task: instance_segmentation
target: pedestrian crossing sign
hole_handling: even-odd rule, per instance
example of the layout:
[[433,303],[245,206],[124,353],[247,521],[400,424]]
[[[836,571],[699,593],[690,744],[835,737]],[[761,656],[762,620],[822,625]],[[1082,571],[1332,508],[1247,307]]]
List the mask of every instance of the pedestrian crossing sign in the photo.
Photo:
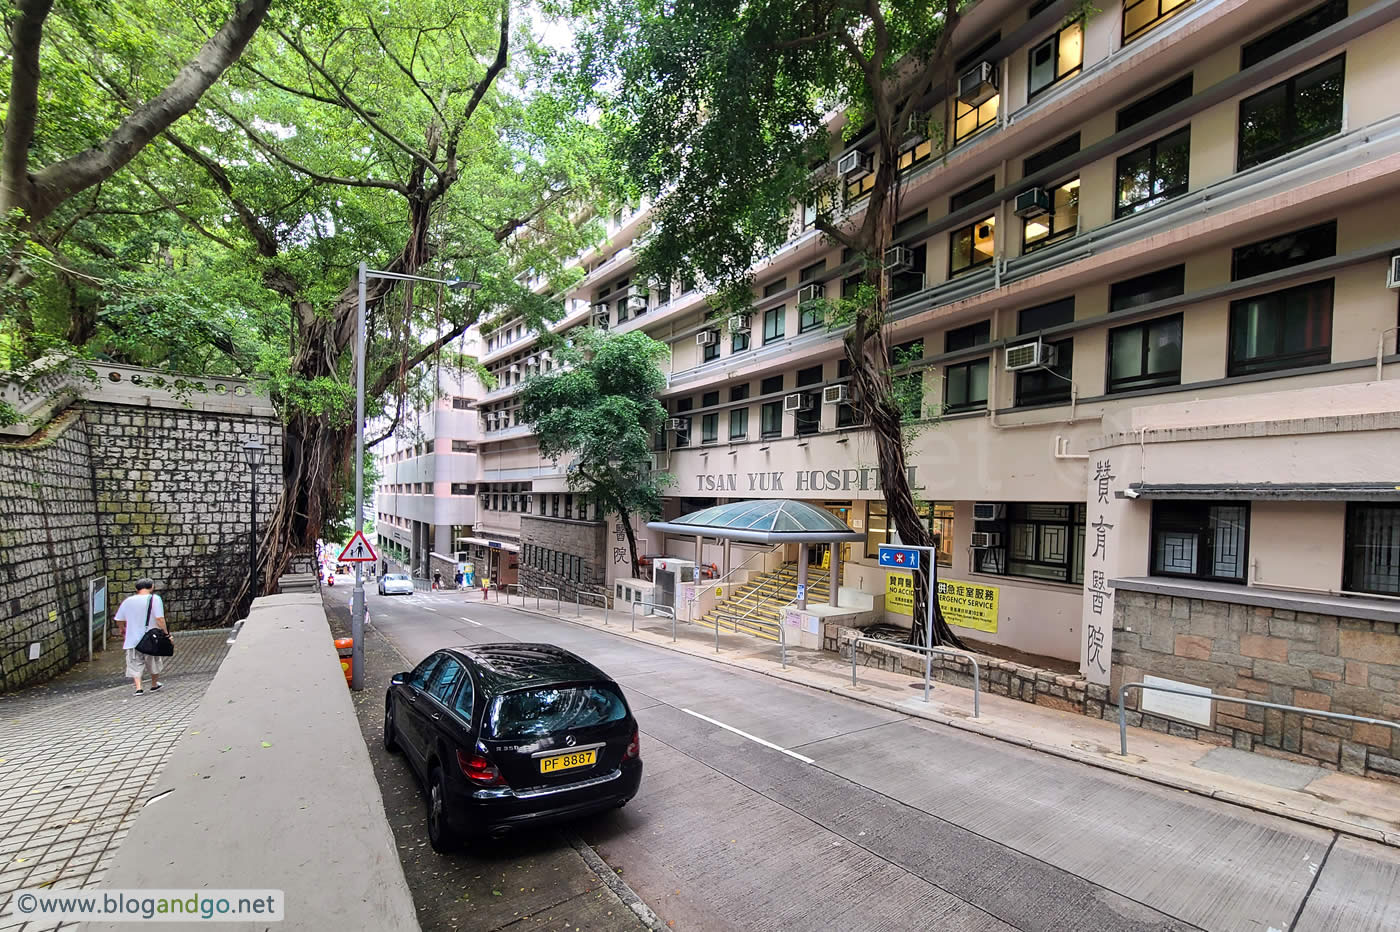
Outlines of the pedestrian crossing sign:
[[364,536],[363,531],[357,531],[342,551],[337,562],[360,563],[372,563],[378,559],[372,547]]

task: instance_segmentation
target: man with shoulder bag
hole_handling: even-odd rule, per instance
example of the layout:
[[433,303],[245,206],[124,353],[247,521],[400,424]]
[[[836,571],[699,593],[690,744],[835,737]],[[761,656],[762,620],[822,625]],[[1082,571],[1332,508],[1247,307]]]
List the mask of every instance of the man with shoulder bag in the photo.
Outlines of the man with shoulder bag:
[[163,599],[154,593],[155,582],[144,578],[136,582],[136,594],[125,598],[114,616],[115,620],[124,623],[124,640],[126,675],[133,679],[136,694],[143,694],[143,675],[150,674],[151,693],[162,689],[157,679],[163,668],[164,657],[173,656],[173,644],[165,621]]

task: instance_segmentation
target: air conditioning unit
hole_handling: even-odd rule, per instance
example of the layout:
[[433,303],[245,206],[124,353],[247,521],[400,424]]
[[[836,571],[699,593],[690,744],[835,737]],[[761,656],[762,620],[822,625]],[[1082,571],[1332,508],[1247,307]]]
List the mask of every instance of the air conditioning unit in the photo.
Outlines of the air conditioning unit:
[[526,360],[526,365],[529,367],[534,367],[538,365],[539,361],[539,357],[536,355],[530,355]]
[[1005,349],[1005,368],[1007,372],[1023,371],[1032,369],[1053,367],[1057,361],[1057,355],[1054,347],[1038,340],[1034,342],[1010,346]]
[[842,155],[838,161],[838,174],[843,178],[849,180],[855,180],[872,173],[872,167],[870,155],[860,150],[853,150]]
[[715,330],[706,330],[696,333],[696,344],[700,346],[707,346],[719,344],[719,333]]
[[822,403],[825,405],[835,405],[849,402],[850,398],[849,387],[843,383],[839,385],[824,386],[822,394]]
[[1387,288],[1394,289],[1400,289],[1400,255],[1391,256],[1387,279]]
[[810,410],[812,405],[810,396],[805,393],[798,393],[785,394],[784,401],[784,412],[801,412]]
[[1001,547],[1001,534],[998,532],[973,532],[971,535],[971,546],[975,549],[984,549],[997,547]]
[[1043,215],[1048,213],[1050,208],[1050,199],[1049,194],[1044,188],[1034,187],[1022,192],[1016,196],[1014,212],[1016,216],[1025,219]]
[[626,289],[625,296],[629,298],[634,298],[639,297],[645,299],[649,294],[649,288],[644,284],[638,283],[630,286]]
[[732,319],[731,328],[731,332],[736,333],[747,333],[751,331],[752,314],[739,314]]
[[607,315],[610,310],[610,305],[605,301],[601,302],[598,302],[591,305],[591,312],[595,317],[599,315]]
[[797,293],[798,303],[803,304],[813,301],[824,299],[824,286],[819,283],[810,283],[800,288]]
[[960,77],[958,99],[969,106],[979,106],[998,94],[998,70],[994,62],[982,61]]
[[511,364],[509,367],[509,372],[512,374],[519,374],[521,370],[519,364]]
[[552,362],[552,355],[550,350],[541,351],[540,358],[542,362]]
[[634,295],[626,298],[626,306],[629,311],[638,311],[645,312],[648,306],[647,297],[643,295]]
[[999,520],[1004,516],[1005,510],[1004,504],[1000,503],[989,503],[979,502],[974,504],[973,513],[974,520],[979,521],[988,521]]
[[683,418],[668,418],[666,422],[666,429],[673,431],[684,432],[688,430],[688,426],[687,419]]
[[915,148],[928,139],[930,117],[928,113],[916,112],[910,115],[906,124],[904,136],[899,146],[901,152],[906,152]]
[[913,270],[913,255],[912,250],[905,246],[896,246],[887,249],[884,254],[884,271],[892,273],[904,272]]

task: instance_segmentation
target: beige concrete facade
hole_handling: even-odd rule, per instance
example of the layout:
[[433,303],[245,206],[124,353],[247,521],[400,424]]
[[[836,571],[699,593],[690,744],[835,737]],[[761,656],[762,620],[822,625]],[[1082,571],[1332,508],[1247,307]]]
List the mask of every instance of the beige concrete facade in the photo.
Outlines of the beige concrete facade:
[[[915,487],[952,541],[942,575],[978,593],[995,592],[994,624],[964,630],[969,638],[1074,663],[1094,683],[1110,682],[1114,579],[1227,579],[1240,592],[1271,588],[1400,608],[1400,527],[1389,510],[1400,497],[1400,358],[1394,344],[1400,303],[1386,276],[1400,243],[1394,220],[1400,197],[1399,1],[1294,4],[1275,0],[1164,1],[1162,21],[1131,35],[1120,0],[1071,29],[1051,5],[1027,27],[1028,4],[984,0],[967,20],[959,47],[985,50],[1001,78],[995,118],[971,135],[908,169],[895,241],[913,253],[892,309],[891,346],[920,342],[924,413],[909,455]],[[588,274],[572,292],[562,330],[603,317],[613,330],[642,329],[673,349],[665,402],[690,428],[667,433],[657,464],[677,477],[666,518],[726,500],[783,496],[842,509],[852,529],[872,532],[883,507],[873,442],[845,405],[816,400],[807,412],[782,411],[784,398],[846,384],[841,338],[799,302],[799,287],[820,283],[831,298],[859,268],[794,216],[794,239],[754,269],[755,295],[747,340],[711,316],[700,289],[652,286],[643,301],[624,305],[643,210],[610,223],[608,243],[581,260]],[[539,461],[523,426],[488,428],[480,454],[484,469],[535,494],[564,490],[558,467]],[[909,619],[884,603],[887,573],[875,564],[875,537],[851,547],[843,584],[871,596],[892,623]],[[1083,51],[1078,67],[1031,94],[1034,52],[1054,35]],[[1057,346],[1059,375],[1007,371],[1007,349],[1039,340]],[[1016,198],[1033,185],[1061,193],[1050,216],[1017,218]],[[485,353],[488,368],[531,351],[528,332]],[[1315,112],[1260,109],[1320,86]],[[694,560],[694,540],[649,540],[647,550]],[[958,267],[969,245],[991,249],[984,265]],[[508,408],[510,386],[482,399]],[[1132,167],[1145,164],[1151,178],[1143,189]],[[705,559],[722,564],[722,547],[705,547]]]

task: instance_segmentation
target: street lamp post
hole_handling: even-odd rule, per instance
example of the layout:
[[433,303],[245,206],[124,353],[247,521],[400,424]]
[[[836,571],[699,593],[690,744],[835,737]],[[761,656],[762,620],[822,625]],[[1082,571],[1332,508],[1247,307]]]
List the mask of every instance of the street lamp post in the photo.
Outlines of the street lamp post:
[[[357,286],[356,367],[355,519],[355,532],[362,532],[364,512],[363,477],[364,436],[365,432],[364,395],[366,341],[366,281],[371,278],[400,281],[412,281],[443,285],[454,291],[465,290],[474,291],[482,287],[476,281],[446,280],[392,272],[371,270],[362,261],[358,268]],[[351,688],[357,691],[363,687],[365,599],[363,580],[363,564],[357,562],[351,603],[352,615],[351,633],[353,639]]]
[[255,439],[244,444],[242,449],[244,458],[250,470],[250,499],[249,588],[250,598],[257,598],[257,470],[262,464],[267,448]]

